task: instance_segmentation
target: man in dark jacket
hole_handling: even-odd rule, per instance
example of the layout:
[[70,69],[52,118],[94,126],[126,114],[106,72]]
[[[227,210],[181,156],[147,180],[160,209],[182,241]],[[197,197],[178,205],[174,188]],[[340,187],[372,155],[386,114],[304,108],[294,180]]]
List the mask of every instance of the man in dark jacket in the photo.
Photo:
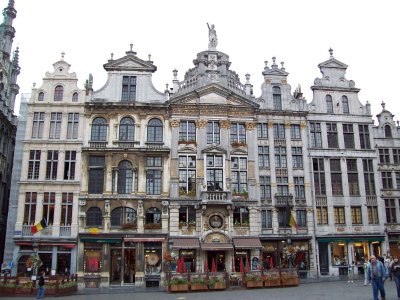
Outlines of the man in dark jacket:
[[385,293],[384,285],[384,281],[388,276],[385,266],[373,255],[372,257],[371,255],[371,262],[368,267],[367,273],[368,275],[368,279],[371,283],[373,291],[373,298],[374,300],[378,300],[378,291],[380,291],[381,297],[383,299],[385,299],[386,294]]
[[43,270],[40,274],[38,281],[37,292],[36,300],[37,299],[42,299],[44,298],[45,288],[45,279],[44,277],[45,273]]

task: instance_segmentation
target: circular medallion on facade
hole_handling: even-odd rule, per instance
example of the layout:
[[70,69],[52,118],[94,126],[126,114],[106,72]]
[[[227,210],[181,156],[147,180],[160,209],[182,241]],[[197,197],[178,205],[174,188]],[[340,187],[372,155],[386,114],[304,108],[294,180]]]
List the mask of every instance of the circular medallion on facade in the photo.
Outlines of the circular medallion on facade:
[[222,217],[221,217],[217,215],[212,215],[209,219],[209,224],[212,228],[217,229],[217,228],[221,228],[223,224],[223,220]]
[[147,258],[147,263],[150,265],[156,265],[158,263],[159,259],[158,255],[154,253],[150,254],[149,254]]

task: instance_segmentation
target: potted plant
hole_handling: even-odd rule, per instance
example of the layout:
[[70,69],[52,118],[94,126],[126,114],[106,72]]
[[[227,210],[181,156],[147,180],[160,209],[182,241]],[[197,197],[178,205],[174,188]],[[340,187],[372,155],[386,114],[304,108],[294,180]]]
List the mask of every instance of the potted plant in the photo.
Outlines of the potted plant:
[[29,282],[23,282],[16,284],[15,289],[15,294],[22,295],[28,295],[32,294],[33,282],[31,281],[27,281]]
[[144,225],[144,229],[161,229],[161,223],[147,223],[145,224]]
[[208,290],[208,288],[207,283],[205,279],[201,277],[193,277],[192,279],[191,277],[190,288],[193,292],[194,290],[198,291],[201,291]]
[[189,284],[187,279],[185,278],[179,277],[175,277],[167,281],[167,283],[170,292],[175,292],[188,291],[189,289]]
[[14,295],[15,291],[15,287],[16,287],[15,283],[9,282],[3,283],[5,282],[0,282],[0,294],[4,296],[7,296]]
[[263,282],[260,274],[252,273],[248,273],[250,274],[246,274],[245,279],[246,283],[246,287],[248,288],[252,288],[263,287]]
[[246,142],[244,141],[234,141],[236,142],[232,142],[231,145],[233,147],[247,146]]
[[137,224],[135,223],[123,223],[121,227],[122,227],[123,230],[133,229],[137,229]]
[[196,141],[193,139],[188,140],[182,139],[181,138],[178,142],[178,144],[187,144],[185,145],[192,144],[197,145]]
[[272,272],[270,273],[265,273],[263,279],[265,288],[266,287],[272,287],[279,286],[281,285],[281,281],[280,278],[279,273]]
[[217,276],[213,276],[209,278],[208,285],[209,289],[216,290],[226,289],[226,284],[224,279]]
[[283,286],[294,286],[299,285],[299,278],[297,274],[297,271],[293,270],[295,271],[287,270],[289,271],[282,271],[281,274],[281,281]]
[[58,286],[58,290],[57,295],[72,295],[77,292],[77,282],[71,281],[62,283]]

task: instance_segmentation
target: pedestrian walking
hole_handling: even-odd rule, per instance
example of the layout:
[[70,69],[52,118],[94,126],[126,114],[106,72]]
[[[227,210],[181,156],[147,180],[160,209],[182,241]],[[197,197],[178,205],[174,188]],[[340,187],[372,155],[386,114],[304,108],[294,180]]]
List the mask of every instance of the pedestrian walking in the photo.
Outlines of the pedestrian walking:
[[397,291],[397,296],[399,300],[400,298],[400,263],[397,257],[394,257],[393,264],[392,262],[391,272],[393,276],[396,285]]
[[42,299],[44,298],[45,288],[45,279],[44,277],[45,273],[43,270],[40,274],[38,281],[37,294],[36,299]]
[[382,299],[382,300],[386,298],[386,295],[384,287],[384,281],[388,276],[386,269],[382,263],[373,255],[371,257],[371,263],[369,264],[367,274],[368,272],[368,279],[371,283],[373,291],[373,298],[374,300],[378,300],[378,293],[379,291]]

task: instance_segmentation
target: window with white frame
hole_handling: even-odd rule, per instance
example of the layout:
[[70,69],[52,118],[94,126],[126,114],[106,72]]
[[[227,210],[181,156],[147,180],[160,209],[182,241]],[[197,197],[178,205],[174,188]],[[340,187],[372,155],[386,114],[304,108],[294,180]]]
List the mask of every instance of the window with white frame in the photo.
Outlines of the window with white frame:
[[146,160],[146,193],[149,195],[157,195],[161,194],[162,184],[161,170],[162,166],[162,157],[147,157]]
[[327,132],[328,148],[339,148],[338,139],[337,123],[326,123]]
[[260,139],[267,139],[268,137],[268,124],[266,123],[257,123],[257,138]]
[[64,170],[64,180],[74,180],[75,178],[76,157],[76,151],[72,151],[68,150],[66,151],[65,151]]
[[191,206],[181,206],[179,209],[179,223],[180,227],[185,226],[191,225],[195,225],[196,223],[196,210]]
[[262,229],[271,229],[272,227],[272,210],[262,210],[261,213],[261,225]]
[[40,161],[41,151],[39,150],[30,150],[28,166],[28,173],[27,178],[30,179],[39,179]]
[[374,175],[375,177],[373,166],[373,160],[371,159],[363,159],[363,168],[364,180],[365,192],[367,196],[372,196],[376,195],[376,191],[375,184]]
[[147,130],[147,142],[163,142],[163,125],[161,121],[161,120],[154,118],[150,120],[149,119]]
[[305,199],[305,188],[304,177],[294,177],[295,195],[296,199]]
[[133,184],[133,167],[131,162],[127,160],[124,160],[119,163],[118,168],[118,177],[117,190],[118,194],[129,194],[132,192]]
[[316,209],[317,226],[318,225],[327,225],[328,223],[328,210],[326,206],[317,206]]
[[400,148],[394,148],[392,149],[393,159],[393,164],[398,165],[400,164]]
[[326,95],[325,99],[326,101],[326,107],[327,113],[331,113],[335,112],[333,110],[333,103],[331,95]]
[[99,117],[98,117],[94,119],[92,123],[91,134],[91,140],[94,141],[106,141],[107,137],[107,133],[108,125],[106,119]]
[[341,169],[340,160],[341,159],[330,159],[330,167],[331,181],[332,195],[343,195],[342,173]]
[[136,76],[123,76],[122,85],[122,90],[121,101],[126,102],[134,102],[136,99],[136,88],[137,80]]
[[119,141],[134,141],[135,130],[135,126],[134,121],[132,118],[128,117],[125,117],[121,119],[119,126]]
[[319,123],[314,122],[310,122],[310,129],[311,147],[314,148],[322,148],[322,141],[321,124]]
[[260,176],[260,193],[261,199],[271,199],[271,180],[270,176]]
[[58,157],[58,150],[48,150],[47,153],[46,172],[46,180],[56,180],[57,178]]
[[207,144],[220,144],[220,129],[219,122],[217,121],[209,121],[207,124]]
[[277,184],[277,195],[280,196],[287,196],[289,195],[288,178],[289,177],[284,177],[278,176],[277,178],[276,176]]
[[389,149],[385,148],[387,149],[379,149],[379,163],[384,164],[390,164],[390,160]]
[[357,225],[362,224],[362,211],[360,206],[352,206],[351,209],[351,213],[352,223],[353,225]]
[[63,99],[63,86],[59,85],[55,87],[54,94],[54,101],[62,101]]
[[379,224],[378,209],[378,207],[376,206],[367,206],[368,216],[368,224]]
[[392,223],[390,224],[397,223],[396,211],[395,200],[396,199],[384,199],[385,205],[386,215],[386,219],[387,223]]
[[247,185],[247,158],[245,157],[231,157],[231,185],[233,193],[236,194],[246,193],[248,192]]
[[67,134],[67,139],[76,139],[78,138],[79,120],[79,113],[69,113],[68,115]]
[[45,117],[45,113],[43,112],[34,112],[33,115],[32,134],[32,138],[42,138],[43,136],[44,123]]
[[246,135],[245,124],[243,123],[233,123],[231,124],[230,133],[230,142],[233,143],[246,143]]
[[282,106],[281,91],[280,87],[276,86],[274,86],[273,88],[272,86],[273,100],[273,109],[276,110],[282,110]]
[[381,172],[382,182],[382,188],[385,189],[392,189],[393,187],[392,172],[388,171],[390,172]]
[[353,124],[342,124],[343,128],[344,144],[345,148],[348,149],[354,149],[355,147],[354,141],[354,137]]
[[341,206],[335,206],[334,209],[334,223],[337,224],[345,224],[345,207]]
[[355,159],[348,159],[346,160],[347,168],[348,181],[349,191],[349,195],[352,196],[356,196],[360,195],[359,185],[358,176],[357,160]]
[[60,139],[61,127],[62,117],[62,113],[53,113],[55,112],[51,113],[50,125],[49,138],[52,139]]
[[179,141],[191,141],[195,142],[196,140],[196,125],[194,121],[180,121],[179,126]]
[[235,207],[234,211],[233,212],[233,221],[235,226],[249,226],[249,211],[247,207]]
[[301,139],[301,135],[300,126],[299,124],[291,124],[291,139],[294,140],[299,140]]
[[191,196],[195,196],[196,192],[196,155],[179,155],[179,195],[185,195],[190,194]]
[[275,146],[275,167],[278,168],[287,168],[287,160],[286,147],[277,146],[276,148]]
[[221,155],[207,155],[206,158],[206,167],[207,187],[207,191],[217,191],[222,190],[223,186],[223,156]]
[[324,162],[323,158],[313,158],[313,168],[314,182],[315,194],[318,195],[326,195],[326,184],[325,175]]
[[292,152],[292,160],[293,168],[297,169],[301,168],[299,169],[303,168],[303,163],[302,148],[300,147],[293,147],[291,148]]
[[25,197],[25,202],[24,215],[23,224],[26,225],[34,225],[35,223],[36,210],[37,200],[37,193],[35,192],[26,192]]
[[302,209],[298,209],[300,210],[296,210],[296,222],[299,227],[307,227],[307,214],[306,210]]
[[258,158],[259,168],[270,168],[269,151],[269,146],[258,146]]
[[60,225],[63,226],[71,226],[72,222],[72,218],[73,198],[73,193],[71,192],[64,192],[63,194],[62,192],[61,212],[61,216]]
[[43,217],[48,225],[52,225],[54,221],[55,203],[55,192],[46,192],[44,193],[43,206]]
[[284,124],[273,124],[273,129],[274,139],[285,139],[285,129]]
[[359,127],[360,149],[371,149],[370,141],[369,126],[370,125],[364,124],[360,124]]

